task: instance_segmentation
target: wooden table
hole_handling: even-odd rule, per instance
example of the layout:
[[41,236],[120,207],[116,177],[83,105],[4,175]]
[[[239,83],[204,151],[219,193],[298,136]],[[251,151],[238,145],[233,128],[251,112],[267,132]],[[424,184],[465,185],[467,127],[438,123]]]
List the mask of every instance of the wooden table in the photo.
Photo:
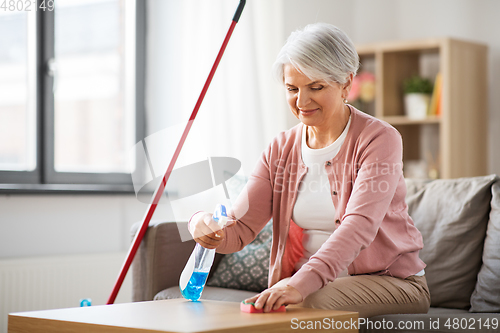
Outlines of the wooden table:
[[[131,303],[51,310],[16,313],[9,314],[8,325],[8,333],[28,332],[32,333],[71,332],[75,333],[84,332],[104,332],[109,333],[125,332],[129,333],[134,332],[242,332],[295,332],[316,325],[316,329],[325,329],[337,332],[357,332],[357,313],[331,310],[320,310],[300,308],[287,308],[287,312],[255,314],[242,313],[239,308],[239,303],[232,302],[212,301],[191,302],[183,299]],[[348,329],[334,329],[334,325],[341,326]]]

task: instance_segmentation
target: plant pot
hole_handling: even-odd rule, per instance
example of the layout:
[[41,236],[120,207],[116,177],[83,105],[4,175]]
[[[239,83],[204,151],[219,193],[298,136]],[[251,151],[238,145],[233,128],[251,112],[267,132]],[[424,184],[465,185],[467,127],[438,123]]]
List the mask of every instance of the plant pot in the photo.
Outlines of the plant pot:
[[423,119],[427,117],[427,112],[430,100],[430,95],[421,93],[409,93],[404,96],[405,108],[405,112],[409,119]]

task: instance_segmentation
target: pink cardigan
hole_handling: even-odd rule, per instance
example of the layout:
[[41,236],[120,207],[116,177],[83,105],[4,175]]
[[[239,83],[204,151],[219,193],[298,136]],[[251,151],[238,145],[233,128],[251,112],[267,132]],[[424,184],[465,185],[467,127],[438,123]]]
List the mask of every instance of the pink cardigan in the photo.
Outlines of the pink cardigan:
[[238,251],[253,240],[269,219],[273,218],[273,240],[270,258],[269,287],[284,278],[292,276],[287,284],[296,288],[304,298],[334,280],[338,274],[347,268],[350,275],[363,274],[389,275],[404,278],[417,273],[425,267],[418,254],[423,245],[422,237],[408,214],[408,208],[405,201],[406,187],[402,171],[402,140],[399,132],[388,124],[351,107],[351,125],[344,143],[336,157],[325,163],[332,191],[331,197],[337,212],[332,218],[332,223],[337,223],[338,227],[315,255],[295,273],[293,269],[303,250],[301,241],[302,231],[291,219],[299,183],[308,170],[301,158],[301,143],[302,123],[278,135],[263,153],[247,184],[248,201],[241,195],[236,201],[229,215],[241,217],[234,226],[226,229],[226,238],[216,251],[222,253],[230,253]]

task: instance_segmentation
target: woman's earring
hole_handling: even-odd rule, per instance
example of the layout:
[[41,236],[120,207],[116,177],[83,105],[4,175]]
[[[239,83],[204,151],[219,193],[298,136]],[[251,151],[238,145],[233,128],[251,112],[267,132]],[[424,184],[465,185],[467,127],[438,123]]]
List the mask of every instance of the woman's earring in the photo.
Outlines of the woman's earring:
[[344,104],[347,104],[348,102],[348,101],[345,97],[343,100]]

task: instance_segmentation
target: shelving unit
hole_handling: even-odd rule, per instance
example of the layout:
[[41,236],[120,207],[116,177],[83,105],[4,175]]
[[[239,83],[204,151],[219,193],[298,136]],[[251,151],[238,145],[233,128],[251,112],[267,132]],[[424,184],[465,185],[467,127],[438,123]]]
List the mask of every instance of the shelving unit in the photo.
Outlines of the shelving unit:
[[[377,43],[356,46],[361,62],[360,72],[365,70],[373,73],[376,78],[375,101],[370,105],[365,105],[364,111],[386,121],[398,129],[402,135],[404,147],[403,156],[405,167],[416,161],[420,161],[426,165],[431,176],[442,178],[453,178],[486,175],[487,168],[487,45],[449,38],[437,38],[414,41],[401,41]],[[434,80],[439,70],[443,78],[441,112],[440,116],[432,116],[419,120],[410,119],[405,116],[402,89],[402,84],[405,79],[415,74]]]

